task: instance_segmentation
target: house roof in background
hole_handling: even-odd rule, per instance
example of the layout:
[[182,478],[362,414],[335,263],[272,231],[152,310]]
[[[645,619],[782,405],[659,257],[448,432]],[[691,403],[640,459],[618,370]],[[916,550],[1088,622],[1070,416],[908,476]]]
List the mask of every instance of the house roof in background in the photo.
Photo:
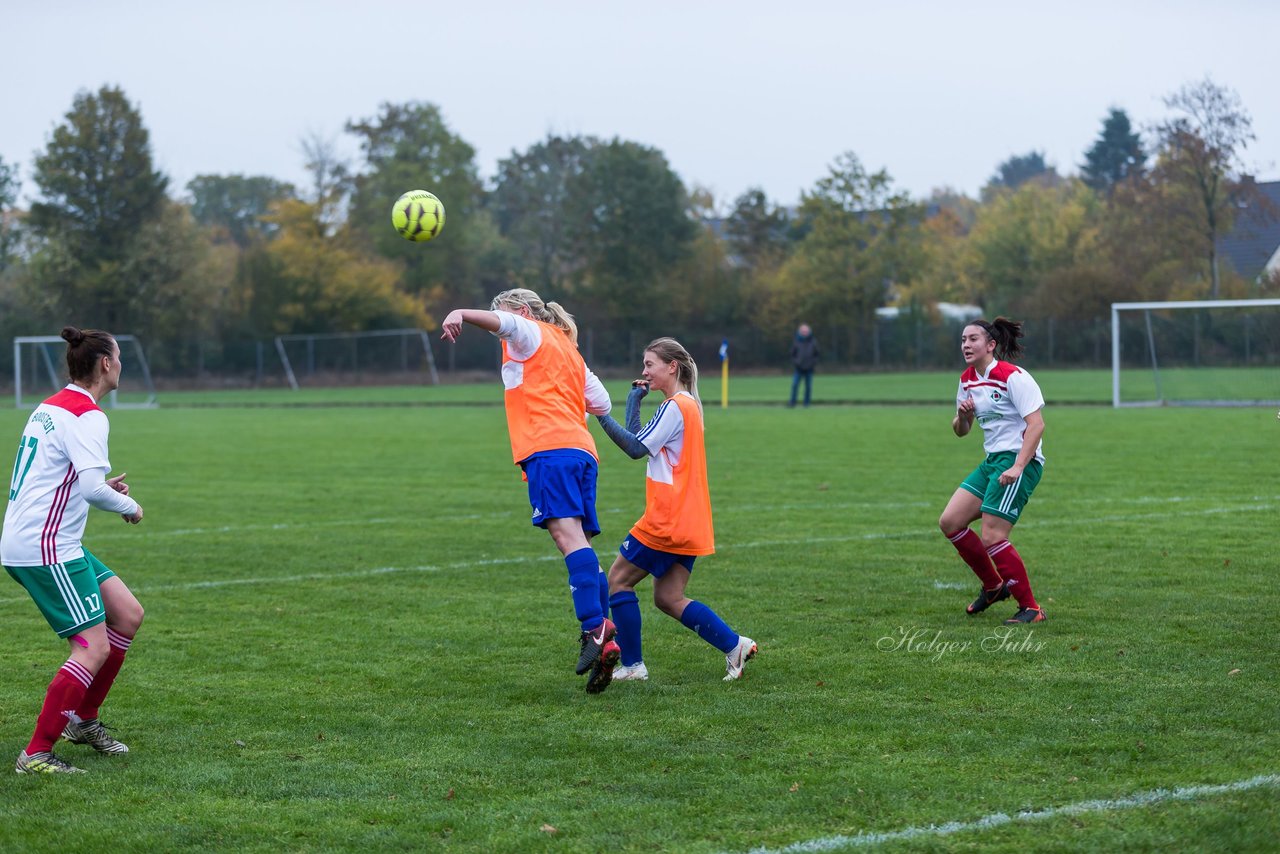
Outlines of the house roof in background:
[[1219,238],[1218,249],[1220,257],[1232,266],[1238,274],[1251,281],[1258,279],[1280,248],[1280,181],[1257,183],[1255,187],[1264,202],[1244,203],[1236,212],[1236,218],[1232,230]]

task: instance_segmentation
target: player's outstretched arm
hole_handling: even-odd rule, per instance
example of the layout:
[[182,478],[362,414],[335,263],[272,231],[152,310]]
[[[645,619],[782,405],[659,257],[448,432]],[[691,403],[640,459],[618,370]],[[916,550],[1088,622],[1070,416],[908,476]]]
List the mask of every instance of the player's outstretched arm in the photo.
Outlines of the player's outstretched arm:
[[442,324],[442,339],[451,342],[456,341],[460,334],[463,324],[467,323],[485,329],[490,332],[497,332],[500,325],[500,320],[496,312],[478,309],[455,309],[448,314]]

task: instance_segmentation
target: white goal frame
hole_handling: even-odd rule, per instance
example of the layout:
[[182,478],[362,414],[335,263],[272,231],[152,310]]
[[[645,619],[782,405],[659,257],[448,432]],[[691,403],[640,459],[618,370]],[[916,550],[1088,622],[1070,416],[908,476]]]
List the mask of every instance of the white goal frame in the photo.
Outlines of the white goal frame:
[[[114,337],[122,352],[140,372],[147,397],[143,402],[119,402],[116,390],[106,397],[107,406],[117,409],[149,409],[158,407],[156,391],[142,346],[134,335],[115,335]],[[23,375],[22,344],[48,345],[53,344],[66,345],[66,340],[59,336],[20,336],[14,338],[14,386],[15,408],[21,409],[32,404],[23,401]],[[56,391],[65,385],[61,378],[62,374],[50,355],[46,346],[41,346],[38,350],[52,391]]]
[[300,390],[300,385],[285,346],[286,341],[305,341],[311,346],[318,341],[346,340],[351,342],[354,347],[358,347],[358,342],[362,339],[386,337],[399,337],[403,339],[417,337],[422,344],[432,385],[439,385],[440,381],[435,362],[429,331],[417,328],[379,330],[360,332],[335,333],[295,334],[275,336],[274,343],[285,372],[287,381],[292,390],[296,391]]
[[1280,307],[1280,299],[1240,299],[1235,300],[1198,300],[1112,303],[1111,308],[1113,408],[1169,405],[1173,403],[1180,405],[1225,406],[1278,406],[1280,401],[1274,400],[1260,400],[1238,401],[1218,400],[1164,401],[1160,396],[1159,366],[1155,354],[1149,314],[1146,315],[1148,347],[1152,357],[1152,369],[1155,373],[1158,400],[1121,402],[1120,389],[1121,364],[1120,313],[1126,311],[1205,310],[1237,308]]

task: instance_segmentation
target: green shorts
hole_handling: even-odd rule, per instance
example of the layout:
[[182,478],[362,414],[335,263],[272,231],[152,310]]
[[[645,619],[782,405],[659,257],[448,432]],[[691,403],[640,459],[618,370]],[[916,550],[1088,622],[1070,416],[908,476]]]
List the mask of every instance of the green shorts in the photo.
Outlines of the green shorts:
[[1016,462],[1017,454],[1012,451],[991,453],[961,484],[962,488],[982,499],[981,512],[1002,518],[1012,523],[1016,523],[1042,476],[1042,465],[1034,460],[1027,465],[1022,474],[1014,483],[1007,486],[999,484],[999,476]]
[[62,563],[42,566],[4,567],[10,576],[27,590],[50,625],[60,638],[68,638],[85,629],[104,621],[106,616],[100,591],[100,584],[115,574],[86,549],[82,558]]

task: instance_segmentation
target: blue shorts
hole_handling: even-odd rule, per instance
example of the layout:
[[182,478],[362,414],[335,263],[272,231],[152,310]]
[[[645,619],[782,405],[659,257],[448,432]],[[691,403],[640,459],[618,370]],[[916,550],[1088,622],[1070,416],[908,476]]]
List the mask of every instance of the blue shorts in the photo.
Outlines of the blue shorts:
[[628,536],[623,542],[619,550],[620,555],[634,565],[655,577],[660,578],[676,563],[683,565],[688,571],[692,571],[696,556],[675,554],[649,548],[632,536]]
[[539,452],[525,459],[522,464],[528,484],[529,501],[533,510],[532,525],[546,529],[548,520],[560,518],[581,518],[584,534],[593,536],[601,532],[595,506],[598,466],[594,457],[584,451],[567,449]]

